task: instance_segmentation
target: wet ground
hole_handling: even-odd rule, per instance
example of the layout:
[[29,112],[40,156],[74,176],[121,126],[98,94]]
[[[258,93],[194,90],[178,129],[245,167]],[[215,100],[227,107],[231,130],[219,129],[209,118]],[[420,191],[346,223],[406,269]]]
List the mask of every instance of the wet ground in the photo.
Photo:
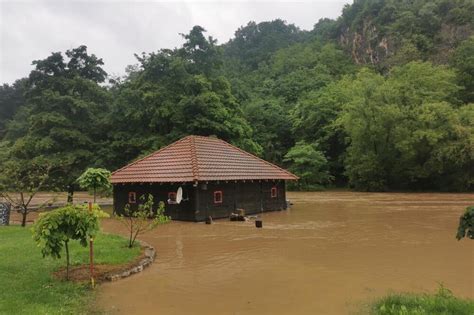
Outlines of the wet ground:
[[[395,291],[433,292],[441,282],[458,296],[474,298],[474,242],[470,240],[456,241],[455,234],[459,216],[467,205],[474,205],[474,194],[432,194],[322,192],[318,193],[290,193],[289,197],[295,205],[288,211],[267,213],[263,215],[263,229],[256,229],[253,222],[234,222],[220,220],[211,225],[200,223],[172,222],[144,235],[142,239],[157,248],[158,257],[153,265],[140,274],[114,283],[102,284],[96,304],[108,313],[117,314],[348,314],[360,312],[364,305],[379,296]],[[103,227],[110,232],[125,232],[119,222],[106,220]]]
[[[29,205],[29,209],[33,210],[35,209],[41,211],[51,209],[65,205],[67,201],[67,192],[39,192],[33,198]],[[89,202],[93,202],[93,196],[87,193],[88,192],[74,192],[74,203],[79,204],[83,204]],[[22,219],[22,215],[13,209],[12,208],[10,216],[10,224],[20,224]],[[110,198],[97,196],[96,202],[101,205],[106,205],[105,207],[111,208],[111,206],[106,206],[112,204],[112,199]],[[33,211],[28,214],[27,219],[27,224],[31,224],[37,219],[39,211]],[[19,195],[12,194],[11,197],[15,199],[19,199]],[[7,200],[0,198],[0,202],[7,202]]]

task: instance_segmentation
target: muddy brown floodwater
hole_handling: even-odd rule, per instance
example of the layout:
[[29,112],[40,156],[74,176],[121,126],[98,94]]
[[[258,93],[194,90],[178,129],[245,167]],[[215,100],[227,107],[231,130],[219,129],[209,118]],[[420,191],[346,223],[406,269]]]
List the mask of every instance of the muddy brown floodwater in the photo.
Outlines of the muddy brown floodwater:
[[[348,314],[360,312],[362,307],[376,297],[395,291],[431,292],[437,289],[439,281],[460,297],[474,297],[474,241],[468,240],[457,241],[454,237],[459,217],[466,206],[474,204],[474,194],[433,194],[322,192],[318,193],[290,193],[289,197],[294,204],[290,210],[263,214],[263,229],[256,229],[253,222],[232,222],[218,219],[212,226],[199,223],[173,222],[147,234],[141,238],[154,246],[158,253],[156,262],[142,273],[117,282],[101,285],[97,305],[108,313],[117,314]],[[107,220],[104,224],[106,232],[124,232],[115,220]]]

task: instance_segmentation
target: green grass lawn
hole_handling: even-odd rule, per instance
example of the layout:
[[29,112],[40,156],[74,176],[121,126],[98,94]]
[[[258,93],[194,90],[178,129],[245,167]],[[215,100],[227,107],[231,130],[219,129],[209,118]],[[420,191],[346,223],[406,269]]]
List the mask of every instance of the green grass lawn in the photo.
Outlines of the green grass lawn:
[[[29,227],[23,228],[16,226],[0,227],[0,314],[87,314],[93,311],[89,308],[95,293],[86,285],[57,280],[52,277],[52,272],[65,266],[65,254],[59,261],[51,258],[43,258],[38,248],[32,238],[32,234]],[[95,263],[100,264],[123,264],[131,261],[141,253],[138,246],[128,250],[126,240],[120,236],[104,234],[99,234],[96,238],[94,243]],[[89,260],[89,249],[81,247],[76,241],[70,246],[71,264],[86,264]]]
[[399,294],[391,294],[377,301],[372,305],[371,314],[384,315],[466,315],[470,315],[474,314],[474,300],[462,299],[456,297],[447,289],[441,286],[436,294],[413,294],[409,293]]

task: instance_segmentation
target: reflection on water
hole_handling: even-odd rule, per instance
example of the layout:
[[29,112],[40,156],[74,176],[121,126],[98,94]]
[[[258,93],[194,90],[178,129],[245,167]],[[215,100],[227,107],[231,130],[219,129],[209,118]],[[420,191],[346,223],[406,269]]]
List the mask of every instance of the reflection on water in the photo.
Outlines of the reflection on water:
[[[321,192],[317,193],[290,193],[289,197],[295,205],[288,211],[267,213],[263,215],[264,229],[256,229],[253,222],[233,222],[218,219],[212,226],[202,223],[174,222],[160,227],[141,238],[156,247],[158,254],[156,262],[143,273],[117,282],[102,285],[97,303],[108,312],[123,314],[345,314],[359,310],[362,304],[377,296],[393,291],[433,291],[441,281],[456,294],[465,297],[474,297],[474,242],[467,240],[457,242],[454,237],[459,216],[467,205],[474,204],[474,194],[428,194]],[[124,232],[120,225],[111,219],[104,223],[105,231]]]

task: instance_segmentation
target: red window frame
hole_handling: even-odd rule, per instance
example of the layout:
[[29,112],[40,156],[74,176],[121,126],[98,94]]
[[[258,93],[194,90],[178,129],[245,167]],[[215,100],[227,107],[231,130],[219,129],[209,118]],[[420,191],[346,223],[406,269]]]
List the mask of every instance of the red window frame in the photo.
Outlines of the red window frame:
[[[222,204],[223,200],[223,192],[221,191],[214,191],[214,204]],[[219,196],[221,197],[218,197]]]
[[129,192],[128,195],[128,203],[131,204],[135,204],[137,200],[136,196],[136,192]]
[[278,191],[276,186],[275,186],[271,188],[271,198],[277,198],[278,194]]
[[172,202],[176,202],[177,193],[173,191],[174,192],[168,192],[168,200]]

